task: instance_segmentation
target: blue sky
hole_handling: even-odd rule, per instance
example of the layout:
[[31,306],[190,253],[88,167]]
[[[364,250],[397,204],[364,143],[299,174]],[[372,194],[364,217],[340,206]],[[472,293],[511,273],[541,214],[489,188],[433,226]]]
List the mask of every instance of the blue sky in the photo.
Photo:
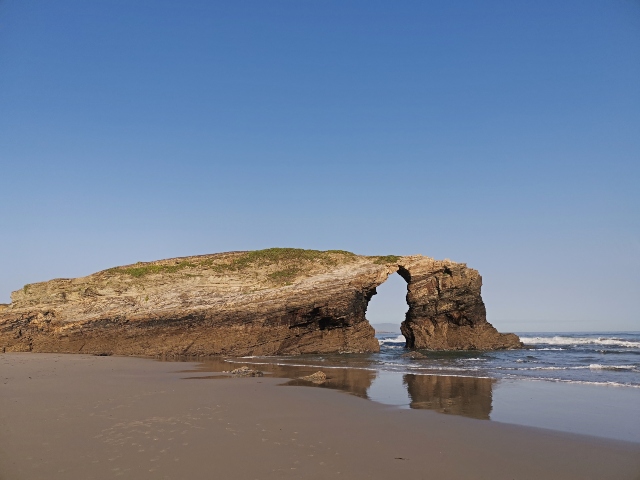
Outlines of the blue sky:
[[421,254],[464,262],[482,272],[489,320],[503,331],[640,330],[637,300],[640,284],[640,3],[636,1],[368,1],[170,2],[5,0],[0,6],[0,303],[23,284],[59,277],[82,276],[113,265],[185,255],[281,246],[323,249],[338,248],[365,254]]

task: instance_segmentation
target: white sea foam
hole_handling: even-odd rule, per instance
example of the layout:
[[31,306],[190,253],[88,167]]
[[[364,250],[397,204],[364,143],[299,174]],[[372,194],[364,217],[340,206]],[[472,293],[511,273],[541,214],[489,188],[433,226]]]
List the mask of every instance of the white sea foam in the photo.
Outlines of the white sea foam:
[[603,345],[624,347],[631,348],[640,348],[640,341],[631,341],[613,337],[599,337],[595,338],[591,337],[570,337],[562,336],[544,337],[539,336],[535,337],[519,337],[524,344],[533,345]]
[[640,372],[637,366],[633,365],[608,365],[592,364],[587,366],[550,366],[528,367],[494,367],[498,370],[505,370],[528,371],[535,370],[539,371],[544,370],[584,370],[588,369],[593,370],[609,370],[616,371],[614,370],[635,371]]
[[279,362],[259,362],[253,361],[247,362],[234,359],[225,359],[225,362],[234,364],[257,365],[272,365],[286,367],[298,367],[324,369],[348,369],[372,371],[376,371],[379,370],[373,367],[350,366],[346,367],[341,365],[312,364]]
[[508,367],[496,366],[495,369],[498,370],[526,371],[530,371],[534,370],[538,371],[545,370],[580,370],[589,369],[589,366],[549,366],[527,367]]
[[378,341],[380,345],[387,344],[405,344],[406,340],[404,336],[402,335],[398,335],[398,336],[394,338],[390,338],[378,339]]
[[462,367],[442,366],[443,367],[435,366],[417,366],[409,365],[406,367],[412,371],[416,370],[427,371],[466,371],[471,372],[480,370],[480,367],[468,367],[460,368]]
[[443,374],[434,374],[427,372],[428,373],[412,372],[412,375],[421,376],[429,376],[446,377],[467,378],[494,379],[496,378],[488,376],[472,375],[453,374],[449,373]]
[[547,382],[553,382],[570,384],[589,385],[598,386],[617,387],[640,388],[640,385],[625,383],[615,382],[611,381],[607,382],[599,382],[589,381],[573,380],[553,378],[536,377],[534,378],[527,378],[522,380],[540,381]]
[[590,364],[588,368],[592,370],[622,370],[639,371],[635,365],[608,365],[594,364]]
[[548,366],[546,367],[535,367],[525,368],[521,370],[568,370],[585,369],[589,367],[584,366],[568,367]]

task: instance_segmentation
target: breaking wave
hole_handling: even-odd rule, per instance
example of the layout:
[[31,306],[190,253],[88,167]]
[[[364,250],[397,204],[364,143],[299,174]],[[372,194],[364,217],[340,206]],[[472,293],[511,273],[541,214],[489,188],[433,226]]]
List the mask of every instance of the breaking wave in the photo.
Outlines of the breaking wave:
[[586,385],[602,386],[615,387],[621,387],[634,388],[639,389],[640,385],[620,382],[609,381],[605,381],[601,382],[595,381],[571,380],[559,378],[539,377],[531,377],[527,379],[530,380],[546,382],[551,382],[571,384]]
[[621,371],[619,370],[628,371],[636,371],[636,372],[640,371],[637,366],[633,365],[608,365],[594,364],[590,364],[588,368],[592,370],[606,370]]
[[534,337],[520,337],[521,341],[526,345],[565,345],[569,346],[574,345],[602,345],[632,348],[640,348],[640,341],[632,341],[614,337],[575,337],[559,336],[547,337],[538,336]]
[[379,345],[388,344],[403,345],[407,342],[406,341],[405,337],[402,335],[398,335],[397,337],[393,338],[386,338],[378,339]]
[[529,371],[538,370],[586,370],[584,369],[594,370],[629,371],[640,372],[637,366],[633,365],[612,365],[590,364],[591,365],[575,366],[548,366],[526,367],[495,367],[496,369],[501,370]]

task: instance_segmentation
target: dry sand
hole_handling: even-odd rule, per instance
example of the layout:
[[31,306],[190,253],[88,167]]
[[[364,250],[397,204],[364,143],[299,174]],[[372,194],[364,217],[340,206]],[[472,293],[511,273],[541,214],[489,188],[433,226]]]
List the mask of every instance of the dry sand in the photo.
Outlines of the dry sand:
[[286,381],[269,377],[184,380],[195,375],[180,372],[195,365],[134,358],[29,353],[25,354],[0,354],[0,480],[129,478],[134,479],[322,479],[333,478],[358,479],[555,479],[640,479],[640,444],[613,441],[439,414],[434,411],[393,409],[337,391],[302,387],[278,386]]

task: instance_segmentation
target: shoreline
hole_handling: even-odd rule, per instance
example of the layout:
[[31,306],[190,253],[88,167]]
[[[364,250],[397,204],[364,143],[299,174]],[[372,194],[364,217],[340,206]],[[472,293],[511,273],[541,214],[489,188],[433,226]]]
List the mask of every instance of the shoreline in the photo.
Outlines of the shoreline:
[[[619,385],[556,381],[536,378],[499,378],[487,376],[409,371],[380,370],[372,366],[343,366],[325,359],[324,363],[302,358],[295,360],[279,358],[228,358],[224,359],[202,359],[191,372],[198,374],[206,372],[220,376],[223,371],[246,365],[265,372],[272,377],[287,379],[286,385],[292,385],[339,390],[386,405],[401,408],[434,410],[440,413],[542,428],[558,431],[640,443],[640,390],[634,386],[626,388]],[[315,384],[299,379],[323,369],[328,376],[326,382]]]
[[319,478],[512,478],[637,478],[640,474],[640,444],[441,414],[428,410],[399,409],[320,388],[280,387],[286,380],[266,377],[222,379],[214,381],[182,381],[186,375],[193,376],[198,362],[162,362],[139,358],[54,354],[0,354],[0,423],[0,479],[137,478]]

